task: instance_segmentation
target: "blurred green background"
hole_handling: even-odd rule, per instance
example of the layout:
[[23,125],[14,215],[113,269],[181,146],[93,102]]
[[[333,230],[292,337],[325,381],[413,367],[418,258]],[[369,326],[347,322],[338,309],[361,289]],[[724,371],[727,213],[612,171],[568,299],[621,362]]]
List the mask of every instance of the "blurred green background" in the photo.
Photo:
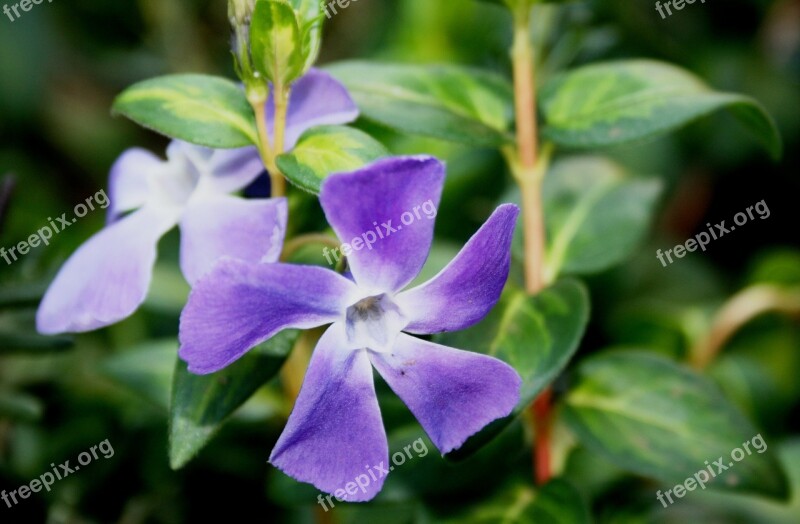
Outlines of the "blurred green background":
[[[78,522],[169,523],[257,518],[272,522],[426,522],[433,515],[449,515],[493,493],[500,484],[529,479],[530,449],[521,423],[514,424],[499,440],[469,462],[451,467],[434,452],[410,462],[391,477],[377,501],[324,514],[315,508],[316,491],[276,472],[265,462],[290,410],[272,383],[246,404],[197,459],[178,472],[170,471],[167,455],[167,409],[179,314],[188,289],[177,269],[177,233],[164,238],[152,291],[145,307],[128,320],[102,331],[77,337],[41,338],[34,333],[33,317],[39,297],[66,257],[103,225],[102,212],[94,212],[15,264],[0,263],[0,489],[14,489],[107,438],[116,454],[56,484],[52,493],[36,495],[10,510],[0,503],[0,522]],[[800,285],[800,241],[797,198],[800,194],[800,0],[712,0],[692,5],[662,21],[650,0],[594,0],[541,9],[535,25],[546,28],[540,80],[563,68],[609,58],[649,57],[673,62],[693,71],[717,89],[745,93],[761,101],[777,121],[785,141],[785,157],[775,164],[728,114],[716,114],[668,138],[612,150],[608,153],[635,173],[659,175],[669,183],[656,223],[634,261],[590,279],[594,316],[578,358],[609,346],[636,346],[679,357],[723,300],[754,281]],[[113,97],[132,82],[171,72],[205,72],[232,77],[225,0],[61,0],[36,6],[15,22],[0,17],[0,174],[14,180],[5,221],[0,222],[0,246],[11,247],[105,186],[110,164],[127,147],[142,146],[162,153],[167,141],[109,113]],[[699,493],[668,513],[652,501],[657,484],[625,475],[585,449],[573,450],[565,467],[568,476],[591,502],[598,522],[800,522],[800,385],[800,330],[795,320],[767,314],[738,333],[709,371],[725,392],[762,427],[793,478],[795,497],[788,507],[749,497]],[[327,23],[321,64],[354,57],[414,63],[458,62],[509,75],[510,16],[497,6],[469,0],[359,0]],[[476,230],[510,185],[500,154],[422,139],[401,138],[384,130],[365,127],[398,153],[428,152],[448,160],[448,184],[437,222],[438,252],[449,253]],[[772,215],[755,221],[666,269],[655,260],[656,248],[666,249],[764,199]],[[381,403],[393,450],[421,434],[410,414],[383,384]],[[322,228],[321,214],[311,200],[296,227]],[[566,436],[559,446],[565,450],[572,444]],[[556,389],[569,384],[569,372]]]

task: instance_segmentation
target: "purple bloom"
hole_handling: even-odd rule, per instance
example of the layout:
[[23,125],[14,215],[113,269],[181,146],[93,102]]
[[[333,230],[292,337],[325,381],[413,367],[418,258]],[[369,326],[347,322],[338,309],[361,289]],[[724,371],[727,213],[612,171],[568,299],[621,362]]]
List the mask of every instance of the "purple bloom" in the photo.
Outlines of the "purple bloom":
[[[327,73],[316,69],[311,69],[307,74],[294,83],[291,90],[285,132],[285,150],[293,149],[302,134],[310,128],[323,125],[336,125],[345,124],[353,121],[359,116],[359,110],[344,86]],[[274,102],[272,90],[266,106],[266,118],[270,137],[274,139]]]
[[[255,147],[230,150],[212,150],[174,140],[167,149],[167,162],[142,149],[127,150],[111,169],[107,226],[78,249],[65,264],[48,290],[37,313],[37,326],[40,333],[84,332],[110,325],[131,315],[145,299],[151,279],[159,239],[177,224],[181,230],[181,270],[191,285],[224,256],[252,262],[275,262],[279,258],[286,226],[287,208],[285,199],[247,200],[229,195],[245,188],[263,172],[264,166]],[[344,87],[325,73],[313,70],[294,84],[287,119],[287,150],[293,148],[303,131],[320,124],[344,124],[356,118],[359,112]],[[273,128],[273,112],[270,107],[265,116],[268,128]]]
[[[446,268],[424,285],[403,291],[421,270],[432,244],[434,221],[423,218],[409,225],[398,219],[429,201],[438,205],[444,181],[444,164],[430,157],[388,158],[355,172],[330,176],[323,184],[319,200],[338,237],[346,242],[380,233],[381,237],[368,247],[363,243],[348,256],[352,280],[325,268],[282,264],[259,265],[235,260],[222,261],[196,285],[180,320],[181,355],[193,373],[208,374],[224,368],[255,346],[286,328],[306,329],[331,323],[316,347],[299,396],[284,431],[271,454],[270,461],[282,471],[331,494],[374,466],[389,467],[388,445],[374,388],[373,366],[411,410],[442,454],[457,448],[488,423],[509,414],[518,401],[521,379],[513,368],[490,356],[445,347],[403,333],[426,334],[463,329],[481,320],[497,302],[509,273],[511,240],[519,210],[514,205],[501,205]],[[381,490],[383,478],[346,497],[351,501],[370,500]]]
[[228,194],[243,188],[264,170],[255,148],[232,150],[213,150],[175,141],[169,145],[166,162],[142,148],[127,150],[111,169],[107,226],[78,249],[63,266],[45,295],[37,313],[37,328],[41,333],[82,332],[97,329],[117,322],[132,314],[144,301],[150,284],[159,239],[177,224],[181,230],[181,268],[187,280],[192,284],[221,257],[226,255],[247,260],[274,262],[279,258],[285,230],[287,210],[285,199],[247,200]]

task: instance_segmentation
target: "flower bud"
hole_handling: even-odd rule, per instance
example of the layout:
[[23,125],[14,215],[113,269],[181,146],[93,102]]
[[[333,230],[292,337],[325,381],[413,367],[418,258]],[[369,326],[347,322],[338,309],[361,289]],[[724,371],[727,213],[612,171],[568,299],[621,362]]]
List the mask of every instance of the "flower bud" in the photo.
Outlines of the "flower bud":
[[266,86],[264,80],[254,68],[252,62],[250,38],[252,17],[255,9],[256,0],[229,0],[228,7],[228,14],[232,29],[232,40],[231,45],[236,73],[245,85],[248,95],[252,94],[257,98],[266,97]]
[[251,19],[254,9],[256,0],[229,0],[228,11],[230,21],[235,31],[237,27],[246,27],[248,32]]

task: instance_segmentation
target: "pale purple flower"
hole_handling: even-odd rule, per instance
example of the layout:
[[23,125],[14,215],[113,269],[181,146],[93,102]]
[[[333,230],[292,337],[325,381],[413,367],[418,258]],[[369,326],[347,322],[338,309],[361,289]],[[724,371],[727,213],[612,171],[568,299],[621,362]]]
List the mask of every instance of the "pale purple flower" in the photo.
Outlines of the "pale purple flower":
[[228,194],[242,189],[264,170],[255,148],[232,150],[212,150],[176,141],[168,147],[166,162],[143,149],[131,149],[124,153],[113,166],[110,177],[108,219],[107,226],[81,246],[66,262],[47,291],[37,313],[37,328],[41,333],[84,332],[110,325],[131,315],[145,299],[151,280],[159,239],[177,224],[181,230],[181,269],[188,282],[193,283],[224,255],[255,261],[275,262],[279,256],[285,230],[287,210],[285,199],[248,200]]
[[[277,261],[281,252],[287,217],[286,199],[247,200],[230,195],[245,188],[265,170],[255,147],[230,150],[214,150],[175,141],[168,148],[166,162],[142,148],[128,150],[117,160],[110,173],[108,225],[78,249],[64,265],[45,295],[37,315],[37,328],[41,333],[84,332],[110,325],[131,315],[145,299],[150,284],[159,239],[177,224],[181,230],[181,270],[191,285],[224,256],[257,263]],[[359,112],[344,87],[324,72],[312,70],[293,86],[286,129],[286,150],[293,148],[302,133],[312,127],[324,124],[344,124],[355,119]],[[265,116],[268,128],[274,127],[271,102]]]
[[[404,228],[399,217],[430,200],[438,206],[444,181],[444,164],[430,157],[387,158],[355,172],[330,176],[323,183],[320,198],[326,217],[341,241],[350,242],[369,231],[381,230],[384,238],[354,251],[347,257],[352,279],[320,267],[279,264],[260,265],[225,259],[196,284],[181,318],[179,354],[196,374],[214,373],[235,361],[251,348],[287,328],[307,329],[330,324],[316,347],[300,393],[284,431],[271,454],[270,461],[289,475],[333,494],[373,467],[389,467],[389,453],[373,382],[373,366],[411,410],[442,454],[456,449],[488,423],[509,414],[518,401],[521,379],[512,367],[492,357],[442,346],[407,334],[429,334],[463,329],[481,320],[497,302],[509,273],[510,245],[518,213],[516,205],[501,205],[446,268],[424,285],[404,290],[422,269],[432,244],[434,221],[424,219]],[[352,501],[370,500],[379,492],[384,481],[381,477],[345,499]],[[388,217],[395,217],[389,229],[382,225]]]

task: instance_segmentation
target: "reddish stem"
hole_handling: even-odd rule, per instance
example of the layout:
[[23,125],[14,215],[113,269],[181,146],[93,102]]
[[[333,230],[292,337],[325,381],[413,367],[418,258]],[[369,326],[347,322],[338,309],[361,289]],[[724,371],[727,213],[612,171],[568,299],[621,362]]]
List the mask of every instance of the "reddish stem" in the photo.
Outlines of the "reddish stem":
[[552,476],[551,458],[550,453],[551,448],[552,418],[552,388],[548,386],[539,396],[535,401],[532,407],[532,412],[534,419],[535,440],[534,453],[534,471],[536,483],[540,485],[546,484]]

